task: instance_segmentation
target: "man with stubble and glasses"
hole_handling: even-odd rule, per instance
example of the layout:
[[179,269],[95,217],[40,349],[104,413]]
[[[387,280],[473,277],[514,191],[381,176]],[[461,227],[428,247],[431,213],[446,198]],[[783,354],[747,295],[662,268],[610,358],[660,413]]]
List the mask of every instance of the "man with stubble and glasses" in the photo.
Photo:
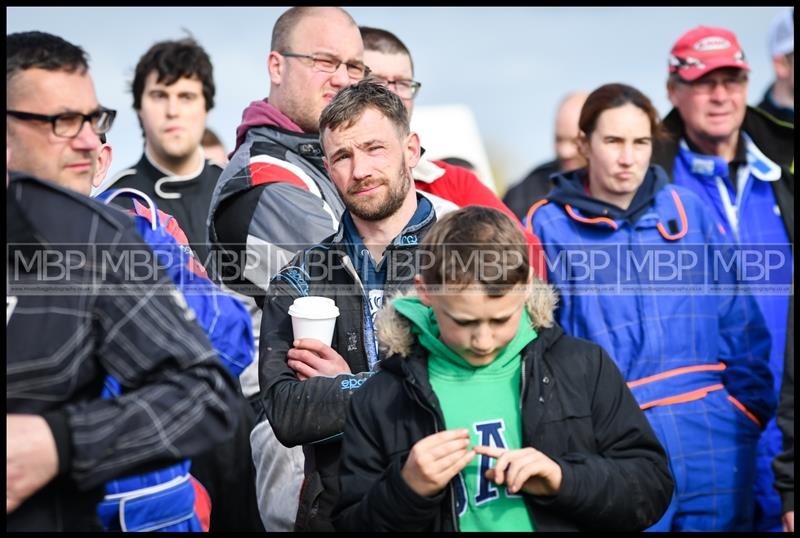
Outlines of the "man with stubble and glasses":
[[[97,104],[92,80],[87,73],[63,70],[49,70],[42,68],[28,68],[24,66],[7,77],[7,144],[11,151],[10,169],[24,171],[34,176],[47,179],[82,194],[90,195],[100,144],[97,133],[106,133],[110,128],[117,113]],[[51,108],[56,114],[41,114],[42,100],[41,94],[59,95],[61,103],[52,103]]]
[[[153,253],[140,237],[131,218],[88,197],[101,145],[98,136],[110,130],[115,113],[98,105],[85,51],[59,37],[39,31],[7,34],[7,166],[12,172],[7,188],[7,316],[6,375],[7,531],[101,531],[96,509],[106,481],[176,462],[208,450],[231,437],[236,423],[233,407],[236,387],[168,274],[142,261]],[[110,375],[119,381],[123,395],[110,399],[101,398],[104,381]],[[118,514],[121,523],[131,529],[139,514],[135,509]],[[170,484],[192,494],[194,486],[185,474]],[[176,501],[162,489],[162,504]],[[127,263],[134,254],[139,263]]]
[[[362,80],[368,72],[363,62],[363,45],[356,23],[345,10],[335,7],[302,7],[289,8],[276,20],[266,64],[270,79],[269,98],[254,101],[244,110],[231,159],[221,175],[212,197],[208,222],[210,245],[214,262],[209,269],[228,287],[249,297],[254,329],[261,327],[261,305],[270,280],[296,252],[318,242],[338,229],[344,206],[324,167],[318,135],[318,122],[322,110],[340,90]],[[293,530],[303,473],[304,458],[301,447],[286,448],[277,441],[261,405],[255,360],[240,378],[245,396],[250,398],[260,420],[251,433],[251,443],[257,475],[256,486],[262,520],[267,531]]]

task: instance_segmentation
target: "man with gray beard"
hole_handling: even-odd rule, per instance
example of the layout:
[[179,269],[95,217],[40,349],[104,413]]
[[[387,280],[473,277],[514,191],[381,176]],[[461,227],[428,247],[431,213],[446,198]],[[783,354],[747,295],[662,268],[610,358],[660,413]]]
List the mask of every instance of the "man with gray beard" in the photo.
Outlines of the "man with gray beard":
[[[437,217],[431,202],[412,189],[411,171],[421,157],[418,134],[410,132],[406,111],[400,98],[387,89],[367,79],[342,90],[324,110],[320,119],[320,138],[326,168],[346,208],[336,233],[300,253],[272,279],[264,305],[261,330],[259,379],[267,415],[279,441],[287,446],[303,445],[306,459],[305,474],[295,530],[332,530],[331,513],[338,496],[338,464],[341,434],[350,397],[376,369],[379,354],[372,322],[385,296],[412,285],[417,269],[416,247]],[[320,296],[333,299],[340,311],[330,346],[313,339],[294,339],[289,308],[297,297]]]

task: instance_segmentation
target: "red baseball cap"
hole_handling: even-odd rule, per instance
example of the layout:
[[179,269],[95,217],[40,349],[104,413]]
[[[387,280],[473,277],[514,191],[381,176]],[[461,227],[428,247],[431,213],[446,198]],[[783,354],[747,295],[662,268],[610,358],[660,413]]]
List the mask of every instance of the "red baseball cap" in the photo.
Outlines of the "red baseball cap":
[[700,26],[683,34],[672,47],[669,59],[669,73],[677,73],[682,80],[693,81],[713,70],[726,67],[738,68],[749,71],[750,67],[746,62],[744,53],[734,33],[722,28]]

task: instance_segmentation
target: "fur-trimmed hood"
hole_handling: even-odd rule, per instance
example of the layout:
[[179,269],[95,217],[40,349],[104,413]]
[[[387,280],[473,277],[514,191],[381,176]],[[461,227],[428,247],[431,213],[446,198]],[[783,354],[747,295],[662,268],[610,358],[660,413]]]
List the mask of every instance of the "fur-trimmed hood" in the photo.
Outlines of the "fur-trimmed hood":
[[[395,294],[377,314],[375,324],[381,351],[390,356],[396,354],[406,357],[410,354],[414,340],[411,330],[411,321],[399,313],[395,308],[393,303],[394,299],[401,298],[418,297],[414,287],[410,287],[407,291]],[[549,328],[554,325],[554,312],[558,299],[555,289],[551,286],[535,278],[529,297],[525,304],[534,329]]]

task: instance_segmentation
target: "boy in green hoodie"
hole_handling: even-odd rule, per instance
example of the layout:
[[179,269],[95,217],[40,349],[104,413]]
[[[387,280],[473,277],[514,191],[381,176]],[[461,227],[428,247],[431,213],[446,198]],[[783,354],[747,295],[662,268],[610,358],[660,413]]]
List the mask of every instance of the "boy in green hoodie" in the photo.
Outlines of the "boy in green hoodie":
[[334,525],[340,530],[414,531],[530,531],[600,529],[641,530],[656,522],[668,505],[674,487],[663,450],[613,362],[599,346],[566,336],[553,321],[555,298],[551,288],[534,279],[524,238],[512,220],[496,210],[475,206],[448,214],[431,229],[419,249],[429,258],[416,277],[417,297],[397,297],[378,315],[377,326],[384,358],[380,370],[352,398],[344,431],[340,472],[340,497]]

